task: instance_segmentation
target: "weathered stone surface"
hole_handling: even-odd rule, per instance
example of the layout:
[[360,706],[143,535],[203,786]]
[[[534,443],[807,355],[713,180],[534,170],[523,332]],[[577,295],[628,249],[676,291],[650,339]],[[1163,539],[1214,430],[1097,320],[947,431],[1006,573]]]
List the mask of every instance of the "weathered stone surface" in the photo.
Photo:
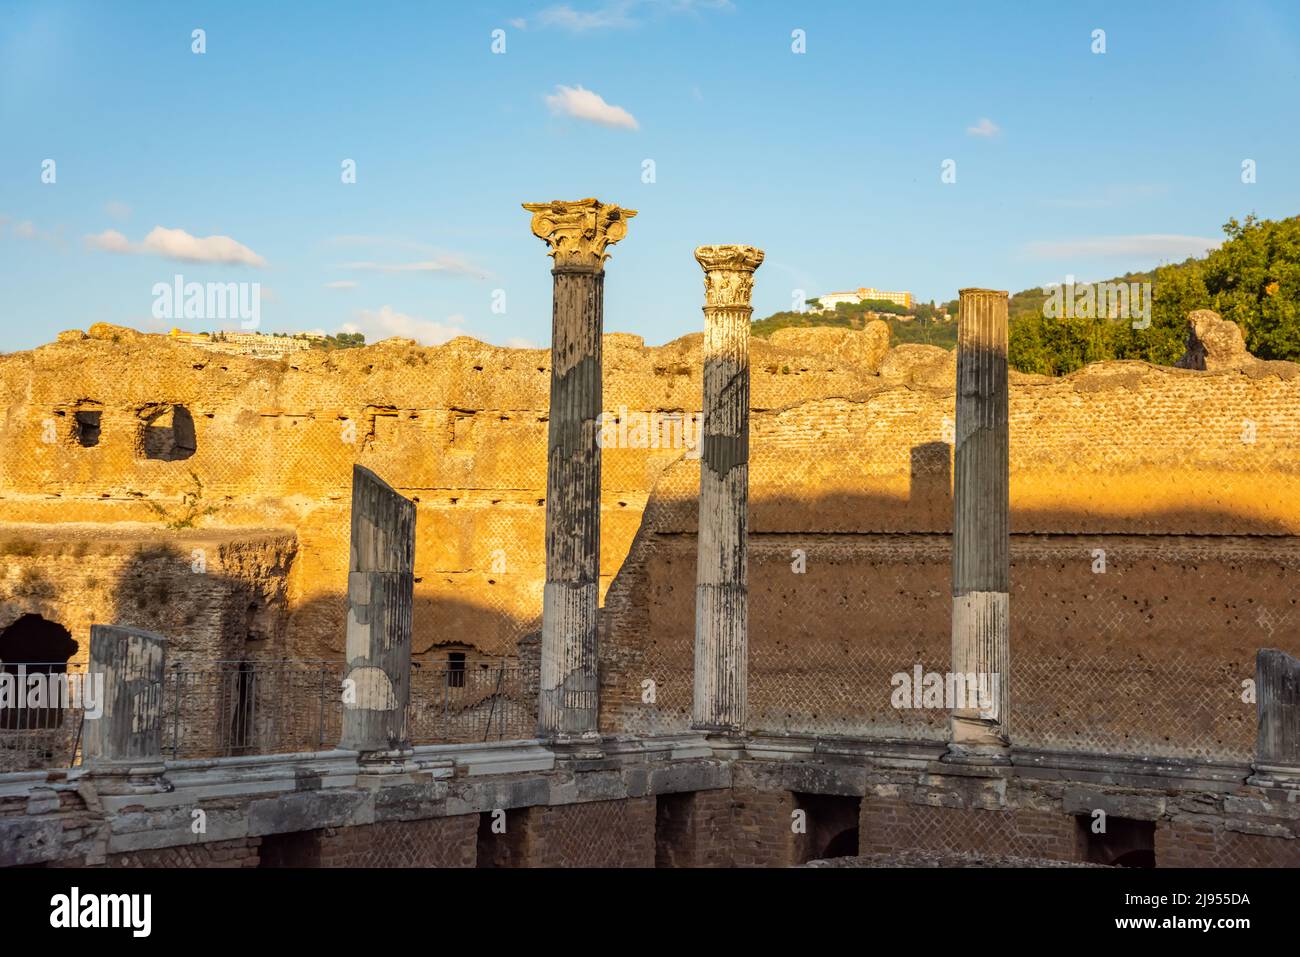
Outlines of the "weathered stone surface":
[[879,372],[881,379],[905,385],[925,386],[935,388],[951,389],[955,380],[956,370],[956,352],[936,346],[920,344],[901,344],[889,350],[880,363]]
[[601,458],[597,435],[603,390],[602,350],[604,261],[607,247],[626,236],[627,222],[637,212],[588,199],[572,202],[523,204],[533,214],[532,231],[547,243],[554,261],[550,399],[547,450],[546,533],[546,582],[543,594],[539,733],[551,737],[588,736],[597,734],[598,688],[597,623],[600,583]]
[[975,676],[986,696],[973,707],[953,707],[949,721],[953,749],[994,749],[1007,746],[1011,676],[1009,642],[1010,535],[1009,530],[1008,308],[1007,293],[980,289],[962,289],[959,328],[954,459],[952,667],[957,674]]
[[1256,658],[1256,692],[1258,724],[1256,770],[1264,777],[1279,777],[1292,784],[1300,787],[1300,659],[1277,649],[1261,649]]
[[155,633],[117,625],[95,625],[91,627],[89,680],[102,680],[104,697],[101,716],[86,715],[84,729],[84,761],[91,768],[145,764],[162,761],[162,718],[164,667],[166,638]]
[[872,320],[861,330],[846,329],[833,327],[790,327],[776,330],[767,337],[767,341],[776,346],[803,354],[832,356],[874,373],[881,371],[881,365],[890,350],[890,332],[888,324],[881,320]]
[[703,373],[703,430],[700,469],[699,524],[695,605],[694,677],[692,715],[694,727],[731,732],[745,730],[748,666],[747,540],[750,391],[749,330],[754,273],[764,259],[763,251],[745,245],[700,246],[694,254],[705,272],[705,363]]
[[404,498],[371,471],[359,465],[354,467],[351,523],[345,684],[350,683],[343,698],[342,748],[364,752],[399,751],[408,746],[407,724],[410,687],[416,513],[414,503]]
[[1237,323],[1223,319],[1213,310],[1195,310],[1188,314],[1187,346],[1186,353],[1176,364],[1180,368],[1208,371],[1240,368],[1254,363],[1255,359],[1246,349],[1243,333]]

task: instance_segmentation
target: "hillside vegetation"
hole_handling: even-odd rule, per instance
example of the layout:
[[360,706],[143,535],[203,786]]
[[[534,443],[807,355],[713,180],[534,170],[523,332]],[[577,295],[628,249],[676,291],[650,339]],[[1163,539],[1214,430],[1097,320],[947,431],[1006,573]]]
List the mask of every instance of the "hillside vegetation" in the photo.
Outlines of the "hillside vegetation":
[[[1248,349],[1259,358],[1300,361],[1300,216],[1276,221],[1249,216],[1242,221],[1233,219],[1224,225],[1225,242],[1205,257],[1162,266],[1148,273],[1129,273],[1104,283],[1151,283],[1150,324],[1144,328],[1134,300],[1131,316],[1109,318],[1105,309],[1081,307],[1066,315],[1044,315],[1049,296],[1042,288],[1019,291],[1009,297],[1009,362],[1019,371],[1061,376],[1091,362],[1115,359],[1139,359],[1170,366],[1184,354],[1187,313],[1197,309],[1211,309],[1242,327]],[[888,312],[877,304],[839,305],[834,313],[780,312],[753,323],[753,334],[764,337],[779,328],[799,325],[862,328],[873,317],[868,314]],[[923,342],[953,349],[956,342],[956,323],[934,321],[934,303],[914,305],[910,322],[884,315],[894,343]],[[957,316],[958,304],[955,300],[943,306],[950,315]]]

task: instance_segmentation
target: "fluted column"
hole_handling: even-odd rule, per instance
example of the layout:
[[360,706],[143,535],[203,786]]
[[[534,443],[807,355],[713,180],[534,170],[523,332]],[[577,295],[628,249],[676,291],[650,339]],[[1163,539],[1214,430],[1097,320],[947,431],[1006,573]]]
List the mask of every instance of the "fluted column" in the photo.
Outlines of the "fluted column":
[[744,731],[747,705],[747,515],[749,412],[749,331],[754,273],[765,257],[762,251],[748,245],[700,246],[694,253],[705,273],[703,405],[703,424],[701,445],[694,665],[693,728],[734,733]]
[[539,736],[561,739],[598,736],[598,692],[597,614],[599,598],[599,536],[601,497],[601,459],[597,441],[602,392],[603,285],[606,247],[622,239],[636,211],[587,200],[522,205],[533,214],[531,230],[548,244],[553,261],[553,320],[545,533],[546,573],[543,602]]
[[1008,382],[1008,293],[981,289],[960,290],[956,396],[953,541],[952,671],[969,678],[964,687],[978,689],[975,699],[951,710],[949,759],[1005,763],[1009,746],[1009,521]]
[[354,465],[352,492],[345,686],[341,749],[360,751],[367,762],[398,761],[409,748],[407,718],[410,689],[416,506],[368,469]]

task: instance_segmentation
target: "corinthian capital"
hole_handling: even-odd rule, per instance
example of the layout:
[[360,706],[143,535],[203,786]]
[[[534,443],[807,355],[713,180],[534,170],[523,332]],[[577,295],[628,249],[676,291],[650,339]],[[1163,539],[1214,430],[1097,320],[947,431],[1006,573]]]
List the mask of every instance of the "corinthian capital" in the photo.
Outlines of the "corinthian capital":
[[750,306],[754,272],[764,260],[764,251],[748,245],[708,245],[699,247],[695,251],[695,256],[705,272],[706,307],[719,306]]
[[533,213],[531,228],[535,235],[547,242],[556,265],[585,266],[600,269],[608,255],[605,248],[625,238],[628,221],[636,215],[635,211],[589,198],[576,201],[555,201],[548,203],[524,203],[523,208]]

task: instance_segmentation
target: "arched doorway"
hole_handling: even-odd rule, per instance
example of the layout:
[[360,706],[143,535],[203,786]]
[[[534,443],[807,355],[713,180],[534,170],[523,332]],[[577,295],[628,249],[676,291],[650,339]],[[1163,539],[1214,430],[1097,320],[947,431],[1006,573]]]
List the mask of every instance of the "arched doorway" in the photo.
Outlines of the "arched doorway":
[[859,828],[854,827],[844,830],[835,835],[827,844],[819,859],[828,859],[840,857],[856,857],[859,852]]
[[[24,690],[19,683],[21,675],[66,673],[68,659],[76,652],[78,645],[67,628],[38,614],[25,614],[0,632],[0,673],[12,675],[13,688],[20,692]],[[0,708],[0,728],[8,730],[44,730],[59,728],[63,719],[63,710],[55,700],[52,707],[29,709],[24,706]]]

